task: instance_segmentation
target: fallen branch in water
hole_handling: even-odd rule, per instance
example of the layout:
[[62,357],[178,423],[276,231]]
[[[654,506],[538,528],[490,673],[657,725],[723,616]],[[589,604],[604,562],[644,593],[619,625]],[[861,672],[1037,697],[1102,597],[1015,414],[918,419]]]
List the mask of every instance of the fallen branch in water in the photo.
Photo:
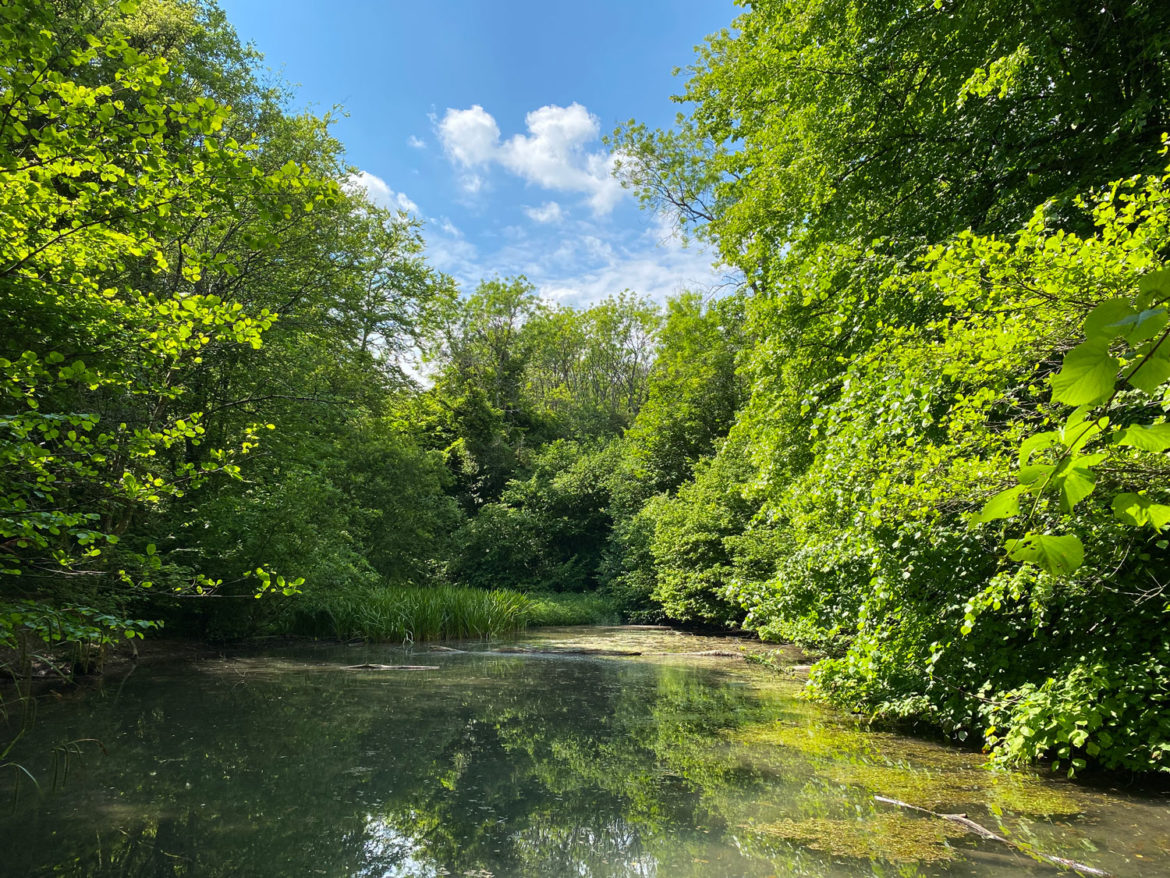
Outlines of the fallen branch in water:
[[1070,869],[1083,874],[1105,878],[1112,878],[1110,873],[1069,859],[1046,854],[1023,844],[1018,843],[1003,837],[970,819],[964,814],[947,814],[934,811],[885,796],[874,795],[876,801],[908,809],[956,823],[968,830],[986,839],[1000,842],[1026,855],[1062,868]]
[[390,665],[367,663],[347,666],[342,666],[342,670],[360,670],[413,671],[440,670],[439,666],[411,665]]

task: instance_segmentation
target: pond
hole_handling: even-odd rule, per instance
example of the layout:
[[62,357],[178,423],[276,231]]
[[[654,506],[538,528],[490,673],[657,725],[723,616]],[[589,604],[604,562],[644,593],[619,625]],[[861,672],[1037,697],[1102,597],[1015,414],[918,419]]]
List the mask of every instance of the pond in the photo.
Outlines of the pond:
[[[184,663],[145,663],[126,677],[75,690],[40,707],[34,730],[10,756],[39,778],[40,791],[10,769],[0,775],[0,874],[7,876],[546,876],[1043,876],[1063,873],[1029,851],[1073,860],[1121,876],[1170,876],[1170,800],[1116,790],[1092,789],[1035,774],[987,772],[979,755],[900,736],[865,731],[849,718],[798,699],[799,679],[742,660],[742,642],[652,629],[546,629],[503,642],[404,648],[307,644]],[[874,800],[877,794],[941,813],[961,812],[1011,843],[981,838],[956,822]],[[422,666],[424,670],[344,669],[359,664]]]

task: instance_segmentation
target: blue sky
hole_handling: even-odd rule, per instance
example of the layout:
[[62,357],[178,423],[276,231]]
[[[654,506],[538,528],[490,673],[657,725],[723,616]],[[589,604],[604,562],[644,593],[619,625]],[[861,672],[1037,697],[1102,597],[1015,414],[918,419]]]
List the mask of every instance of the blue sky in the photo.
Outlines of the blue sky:
[[670,125],[679,107],[668,99],[683,87],[671,69],[688,65],[706,35],[730,25],[737,11],[731,0],[596,0],[582,4],[526,0],[432,0],[428,2],[353,0],[220,0],[240,36],[264,53],[267,65],[298,88],[294,104],[321,114],[340,104],[347,114],[334,128],[371,196],[383,204],[404,208],[423,219],[430,261],[468,288],[487,276],[526,274],[548,300],[583,306],[626,287],[659,300],[682,289],[709,289],[727,279],[697,244],[685,249],[670,235],[668,223],[646,212],[608,175],[611,160],[600,138],[629,117],[654,126]]

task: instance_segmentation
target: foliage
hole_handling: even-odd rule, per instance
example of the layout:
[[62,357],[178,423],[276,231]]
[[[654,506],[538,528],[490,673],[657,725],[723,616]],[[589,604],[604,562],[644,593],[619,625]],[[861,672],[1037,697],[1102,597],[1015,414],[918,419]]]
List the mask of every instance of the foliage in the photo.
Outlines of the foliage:
[[1021,11],[984,5],[776,1],[750,4],[732,27],[702,46],[680,101],[689,105],[674,131],[653,132],[632,122],[616,133],[625,179],[649,205],[667,210],[746,274],[748,351],[739,358],[749,391],[713,461],[634,515],[654,520],[653,565],[639,568],[679,616],[708,601],[733,599],[746,611],[745,624],[767,638],[796,640],[828,654],[813,670],[811,693],[867,714],[925,721],[961,739],[983,740],[997,758],[1162,771],[1170,727],[1159,687],[1165,688],[1165,509],[1164,380],[1166,204],[1156,147],[1170,122],[1165,8],[1126,2],[1088,8],[1053,1]]
[[[285,112],[282,91],[259,85],[253,70],[259,56],[242,47],[216,7],[181,0],[110,5],[17,3],[0,10],[3,43],[0,206],[5,222],[0,244],[0,616],[10,621],[4,632],[50,631],[52,618],[82,605],[136,633],[142,616],[237,631],[263,622],[269,604],[229,598],[337,587],[376,581],[378,573],[406,582],[434,578],[442,544],[459,516],[444,492],[447,477],[397,414],[410,389],[397,360],[428,333],[451,285],[425,265],[417,222],[379,210],[354,190],[327,121]],[[43,620],[29,627],[33,605],[43,607]],[[378,524],[386,514],[399,517],[393,530]],[[175,599],[213,594],[216,601]]]

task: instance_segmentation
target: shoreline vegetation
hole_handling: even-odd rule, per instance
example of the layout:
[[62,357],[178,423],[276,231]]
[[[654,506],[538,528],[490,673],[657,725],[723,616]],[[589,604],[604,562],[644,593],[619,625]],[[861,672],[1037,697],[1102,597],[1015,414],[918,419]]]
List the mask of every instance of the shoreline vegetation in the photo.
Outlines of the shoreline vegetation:
[[[1170,41],[1170,4],[1124,0],[1031,4],[783,0],[749,3],[728,30],[709,37],[683,75],[677,125],[657,132],[632,119],[609,138],[618,178],[643,204],[712,249],[740,282],[733,290],[682,292],[661,303],[627,289],[576,309],[549,302],[526,277],[492,277],[467,290],[429,263],[423,221],[373,204],[326,118],[302,111],[212,0],[13,0],[0,10],[0,645],[19,678],[40,653],[84,673],[112,646],[165,633],[217,641],[273,633],[396,641],[501,634],[526,627],[623,620],[742,632],[818,654],[805,694],[873,721],[911,724],[989,753],[995,765],[1042,763],[1071,776],[1097,771],[1170,774]],[[426,387],[409,367],[422,354]]]

